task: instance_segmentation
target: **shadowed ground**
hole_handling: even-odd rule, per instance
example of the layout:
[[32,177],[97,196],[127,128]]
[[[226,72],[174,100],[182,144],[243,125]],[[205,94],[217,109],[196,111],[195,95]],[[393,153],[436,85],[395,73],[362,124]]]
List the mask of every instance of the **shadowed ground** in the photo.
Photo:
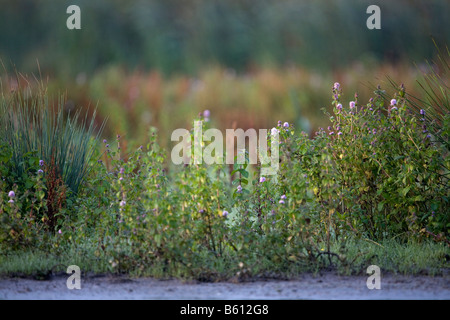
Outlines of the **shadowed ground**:
[[66,286],[67,276],[57,276],[45,281],[26,279],[0,279],[0,299],[109,299],[113,300],[121,299],[208,300],[218,299],[222,300],[285,299],[342,299],[346,300],[375,299],[433,299],[446,300],[450,299],[450,279],[448,275],[436,277],[422,276],[381,275],[381,290],[369,290],[366,285],[367,276],[341,276],[330,273],[319,275],[303,275],[294,280],[284,281],[275,280],[234,283],[227,282],[211,283],[184,282],[177,280],[157,280],[149,278],[131,279],[125,277],[109,276],[101,276],[81,278],[81,290],[69,290]]

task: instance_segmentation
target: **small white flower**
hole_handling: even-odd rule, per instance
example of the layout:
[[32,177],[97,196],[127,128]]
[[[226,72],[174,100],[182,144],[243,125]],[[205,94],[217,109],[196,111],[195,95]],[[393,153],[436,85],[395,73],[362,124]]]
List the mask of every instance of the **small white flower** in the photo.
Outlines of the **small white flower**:
[[274,127],[271,129],[271,135],[273,135],[273,136],[277,134],[278,132],[279,134],[279,130]]

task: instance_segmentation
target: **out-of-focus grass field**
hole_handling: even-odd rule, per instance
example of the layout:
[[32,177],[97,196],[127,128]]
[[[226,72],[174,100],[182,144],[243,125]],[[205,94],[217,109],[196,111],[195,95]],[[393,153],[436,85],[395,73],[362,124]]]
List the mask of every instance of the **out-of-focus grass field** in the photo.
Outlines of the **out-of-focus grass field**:
[[[366,68],[360,64],[355,64],[349,68],[334,72],[315,72],[300,67],[284,68],[261,68],[250,73],[239,74],[232,70],[221,67],[215,67],[199,72],[198,76],[176,75],[165,77],[157,71],[128,71],[118,67],[109,67],[90,76],[78,75],[75,80],[65,84],[67,97],[66,110],[73,112],[80,108],[87,112],[92,112],[97,105],[98,111],[97,120],[99,124],[107,118],[107,125],[104,134],[104,138],[113,138],[118,134],[123,137],[122,143],[131,143],[135,146],[146,143],[149,127],[153,126],[158,128],[160,141],[164,147],[169,148],[172,144],[170,137],[171,132],[178,128],[192,128],[192,119],[205,110],[210,110],[212,126],[224,130],[228,128],[270,128],[276,125],[278,120],[288,121],[312,136],[318,128],[329,126],[329,121],[323,110],[331,111],[331,86],[336,81],[340,82],[346,92],[357,93],[359,101],[367,103],[379,83],[388,92],[395,92],[388,80],[387,75],[399,83],[403,83],[410,94],[420,96],[419,86],[414,80],[420,77],[420,70],[414,66],[385,64],[371,68]],[[56,99],[62,91],[60,82],[50,80],[48,83],[49,91]],[[26,82],[23,78],[19,86],[37,87],[37,83],[29,76]],[[343,98],[348,102],[355,99],[351,94]],[[17,82],[13,80],[9,84],[10,88],[14,88]]]
[[[219,128],[271,128],[278,120],[289,121],[311,134],[319,127],[329,125],[321,109],[330,107],[330,87],[338,80],[347,92],[358,92],[360,101],[365,101],[372,95],[374,86],[386,82],[387,74],[399,83],[404,83],[409,93],[417,94],[416,80],[421,66],[428,59],[433,59],[436,52],[431,36],[442,46],[449,42],[450,32],[447,16],[450,4],[446,1],[403,0],[393,2],[377,1],[309,1],[289,0],[171,1],[163,0],[141,1],[101,0],[93,2],[81,0],[72,2],[81,8],[81,30],[67,30],[66,25],[68,3],[58,1],[2,0],[0,15],[0,56],[7,70],[14,75],[14,67],[33,81],[33,75],[47,81],[51,95],[67,91],[67,110],[98,106],[101,120],[108,118],[105,136],[123,135],[125,140],[136,145],[144,143],[149,126],[157,126],[162,144],[167,147],[172,129],[190,127],[194,116],[206,109],[211,111],[213,125]],[[381,8],[381,30],[368,30],[366,8],[374,3]],[[15,85],[15,79],[7,79],[2,69],[4,90]]]

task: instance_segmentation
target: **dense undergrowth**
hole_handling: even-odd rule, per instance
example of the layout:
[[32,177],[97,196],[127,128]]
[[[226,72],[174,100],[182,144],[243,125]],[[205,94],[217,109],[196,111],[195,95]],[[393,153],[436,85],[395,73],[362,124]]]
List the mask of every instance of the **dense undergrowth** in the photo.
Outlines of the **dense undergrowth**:
[[[280,133],[280,168],[277,176],[261,176],[261,166],[206,164],[173,166],[166,152],[158,143],[156,129],[150,130],[147,144],[133,150],[124,150],[120,135],[111,141],[91,138],[95,122],[79,124],[73,117],[62,118],[61,109],[48,115],[45,90],[26,98],[19,89],[1,99],[0,253],[3,272],[11,273],[18,257],[31,257],[37,269],[54,268],[64,271],[63,263],[81,264],[86,272],[132,273],[137,275],[170,276],[204,279],[284,275],[332,267],[358,274],[366,263],[376,261],[389,269],[408,271],[404,261],[414,261],[409,271],[426,270],[427,266],[419,257],[429,260],[434,271],[447,267],[449,238],[449,160],[448,155],[449,117],[448,100],[442,99],[438,110],[433,103],[417,105],[401,86],[390,98],[379,87],[370,100],[362,103],[356,94],[352,101],[344,100],[340,83],[334,83],[332,95],[332,111],[328,128],[319,128],[312,139],[305,132],[298,132],[293,124],[279,122],[268,134]],[[367,243],[380,248],[389,247],[389,254],[397,255],[399,246],[422,246],[432,255],[416,255],[406,248],[410,260],[392,262],[388,256],[367,248]],[[431,81],[428,88],[438,86],[445,99],[448,93],[446,82]],[[20,123],[34,123],[21,129]],[[203,121],[206,130],[210,122]]]

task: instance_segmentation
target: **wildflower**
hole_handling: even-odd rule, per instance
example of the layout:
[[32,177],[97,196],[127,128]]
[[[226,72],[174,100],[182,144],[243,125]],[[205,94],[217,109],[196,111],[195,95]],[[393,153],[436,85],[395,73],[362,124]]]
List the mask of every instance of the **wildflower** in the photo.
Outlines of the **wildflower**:
[[109,144],[106,144],[106,148],[109,148]]
[[126,201],[122,200],[119,205],[122,207],[126,205]]
[[279,204],[284,204],[285,202],[282,198],[280,201],[279,199]]
[[262,183],[266,181],[266,178],[264,177],[260,177],[260,178],[259,182]]
[[237,190],[238,193],[241,193],[242,192],[242,188],[241,185],[238,185]]
[[277,134],[278,132],[279,134],[279,130],[274,127],[271,129],[271,135],[273,135],[273,136]]
[[333,87],[335,90],[339,90],[340,88],[340,84],[337,82],[335,82]]
[[203,213],[205,212],[204,209],[201,209],[197,211],[202,214]]
[[425,115],[425,110],[423,109],[421,109],[420,112],[421,115]]
[[391,112],[393,110],[397,110],[397,107],[393,106],[391,109]]
[[333,135],[335,133],[333,131],[329,133],[329,135]]
[[286,195],[283,194],[280,198],[283,200],[287,199],[286,198]]
[[103,139],[103,143],[105,143],[106,145],[107,141],[106,139],[105,139]]
[[44,161],[43,160],[39,160],[39,166],[42,166],[40,167],[44,166]]
[[354,105],[356,105],[354,101],[350,101],[349,105],[351,110],[352,109],[356,106]]
[[62,234],[62,232],[60,228],[58,231],[59,234]]
[[40,169],[36,172],[39,174],[42,174],[44,171]]
[[283,126],[284,128],[288,128],[289,127],[289,123],[288,122],[284,122]]
[[227,217],[229,213],[227,213],[229,212],[224,210],[222,213],[223,218],[224,217]]
[[338,134],[339,136],[342,135],[342,132],[339,131]]
[[10,191],[8,194],[8,195],[10,198],[14,198],[15,196],[15,192],[14,191]]
[[342,104],[340,103],[339,102],[336,106],[336,107],[339,111],[342,110]]
[[376,129],[373,129],[372,133],[375,134],[377,133]]
[[123,177],[121,177],[120,176],[119,181],[122,181],[123,179]]
[[12,203],[14,203],[14,201],[15,200],[11,199],[7,202]]
[[331,126],[329,126],[326,128],[330,131],[332,129]]
[[204,112],[200,114],[203,115],[204,120],[205,122],[209,122],[210,111],[208,110],[204,110]]
[[124,168],[122,168],[124,167],[120,168],[120,173],[123,174],[124,172]]
[[118,133],[117,138],[117,139],[121,139],[119,138],[121,137]]
[[397,104],[397,100],[396,99],[392,99],[390,102],[391,107],[392,106],[395,106]]

